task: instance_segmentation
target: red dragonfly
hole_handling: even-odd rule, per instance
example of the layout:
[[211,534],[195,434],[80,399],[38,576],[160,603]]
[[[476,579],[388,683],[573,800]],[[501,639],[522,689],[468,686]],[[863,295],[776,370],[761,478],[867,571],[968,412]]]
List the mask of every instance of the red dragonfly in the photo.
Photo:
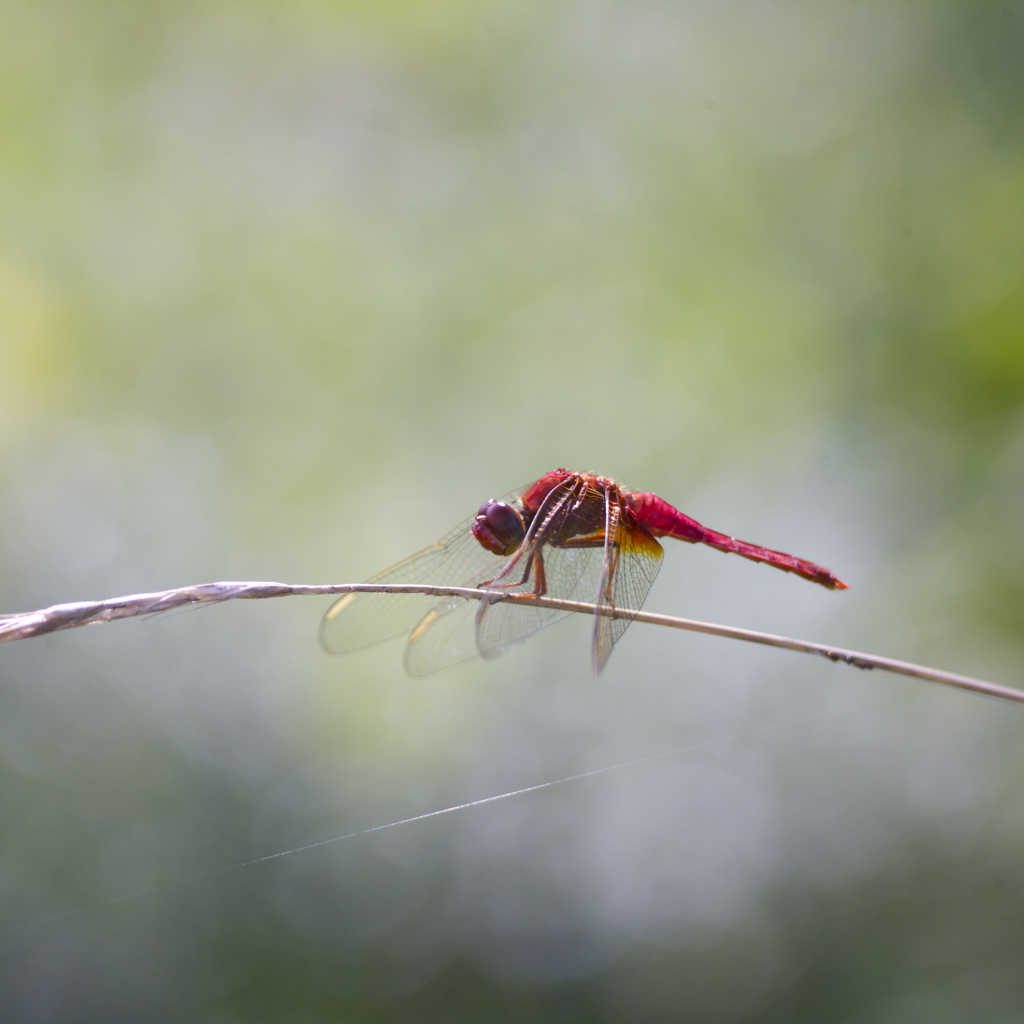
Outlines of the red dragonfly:
[[[604,609],[640,610],[659,569],[663,550],[656,538],[666,536],[692,543],[701,543],[791,572],[830,589],[846,589],[848,585],[820,565],[709,530],[652,493],[633,493],[609,478],[557,468],[519,492],[484,502],[475,516],[462,523],[436,543],[369,579],[374,583],[413,583],[493,589],[505,594],[543,596],[594,603]],[[375,594],[351,593],[334,602],[321,623],[320,642],[330,652],[347,652],[408,632],[405,668],[412,675],[425,675],[478,654],[490,660],[509,652],[537,631],[570,612],[505,601],[492,602],[414,594]],[[600,614],[594,616],[592,659],[595,674],[600,671],[631,620]]]

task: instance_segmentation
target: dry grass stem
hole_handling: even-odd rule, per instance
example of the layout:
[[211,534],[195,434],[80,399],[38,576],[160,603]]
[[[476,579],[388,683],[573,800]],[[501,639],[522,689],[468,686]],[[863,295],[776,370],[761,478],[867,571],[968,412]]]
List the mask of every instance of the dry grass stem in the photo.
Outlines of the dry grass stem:
[[608,614],[645,623],[703,633],[818,655],[862,669],[879,669],[1010,701],[1024,704],[1024,692],[988,682],[911,663],[797,639],[666,615],[622,609],[602,610],[591,604],[547,598],[523,597],[479,589],[408,584],[371,584],[295,585],[272,582],[227,582],[210,583],[98,601],[59,604],[31,612],[0,615],[0,643],[11,642],[70,628],[159,613],[186,606],[218,603],[238,599],[257,599],[303,595],[337,595],[354,592],[383,593],[419,593],[441,597],[456,596],[474,600],[506,600],[586,614]]

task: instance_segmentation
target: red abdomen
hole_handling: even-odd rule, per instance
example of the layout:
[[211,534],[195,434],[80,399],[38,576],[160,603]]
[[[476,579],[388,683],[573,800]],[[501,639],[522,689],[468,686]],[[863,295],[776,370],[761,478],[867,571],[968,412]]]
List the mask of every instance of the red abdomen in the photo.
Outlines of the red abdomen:
[[755,545],[709,529],[679,511],[657,496],[649,493],[631,494],[624,492],[624,497],[637,518],[656,536],[669,536],[692,543],[703,543],[722,551],[735,553],[750,560],[770,565],[831,589],[847,589],[848,585],[827,569],[814,563],[789,554]]
[[[630,510],[638,521],[655,537],[668,536],[691,543],[703,543],[722,551],[735,553],[750,560],[767,564],[802,577],[830,589],[846,589],[847,585],[827,569],[814,563],[789,554],[755,545],[709,529],[681,512],[653,493],[632,493],[604,477],[558,469],[546,474],[527,489],[521,496],[523,507],[529,513],[536,512],[552,490],[570,480],[583,484],[601,493],[608,494]],[[579,523],[574,523],[574,529],[579,533]]]
[[696,521],[680,512],[663,499],[652,493],[636,493],[623,492],[626,501],[636,517],[656,536],[669,536],[693,543],[704,542],[709,531]]

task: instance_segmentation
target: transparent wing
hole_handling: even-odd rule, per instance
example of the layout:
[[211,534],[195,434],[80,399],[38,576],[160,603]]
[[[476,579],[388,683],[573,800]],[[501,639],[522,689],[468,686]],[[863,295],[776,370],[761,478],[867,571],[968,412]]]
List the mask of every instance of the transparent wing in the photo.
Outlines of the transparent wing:
[[[601,572],[601,547],[562,547],[540,545],[529,565],[529,574],[523,582],[502,589],[512,593],[532,594],[537,592],[537,568],[546,576],[546,596],[560,599],[593,602]],[[481,603],[476,615],[476,641],[479,652],[485,659],[494,659],[512,651],[539,630],[572,613],[566,611],[502,602],[491,604]]]
[[[371,645],[414,629],[439,602],[431,595],[367,594],[354,593],[343,596],[330,607],[321,622],[319,635],[322,646],[330,652],[341,653]],[[366,582],[435,584],[441,586],[474,586],[476,581],[490,578],[499,572],[507,559],[496,556],[481,546],[470,532],[474,519],[470,517],[435,543],[372,577]],[[456,599],[461,606],[470,603]]]
[[[516,606],[503,602],[492,606],[483,601],[448,597],[433,600],[433,605],[412,630],[406,649],[404,662],[407,673],[414,676],[426,675],[480,655],[489,658],[496,657],[504,651],[493,654],[480,641],[476,625],[481,615],[492,607],[507,609],[515,614],[511,617],[516,620],[525,613],[546,611],[528,606]],[[462,584],[471,587],[492,587],[503,592],[530,592],[530,585],[527,581],[509,586],[505,581],[518,579],[517,570],[522,549],[510,558],[493,558],[479,574]],[[555,612],[556,618],[567,613]]]
[[435,602],[434,606],[426,613],[412,632],[405,650],[404,665],[408,674],[414,676],[424,676],[478,656],[474,625],[478,602],[457,598],[446,598]]
[[[597,589],[595,603],[606,608],[640,611],[659,570],[663,553],[662,547],[628,508],[615,504],[609,506],[607,535],[615,539],[602,551],[601,574]],[[602,670],[615,644],[631,623],[632,619],[597,615],[595,619],[592,648],[592,662],[595,675]]]

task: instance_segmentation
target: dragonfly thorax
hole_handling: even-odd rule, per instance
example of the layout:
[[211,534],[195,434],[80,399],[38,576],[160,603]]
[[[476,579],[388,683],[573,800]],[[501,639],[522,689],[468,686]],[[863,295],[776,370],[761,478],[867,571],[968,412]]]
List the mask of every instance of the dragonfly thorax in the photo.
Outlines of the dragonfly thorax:
[[490,499],[481,505],[472,528],[473,535],[484,548],[500,556],[508,556],[515,552],[522,542],[526,533],[526,524],[519,510],[505,502]]

